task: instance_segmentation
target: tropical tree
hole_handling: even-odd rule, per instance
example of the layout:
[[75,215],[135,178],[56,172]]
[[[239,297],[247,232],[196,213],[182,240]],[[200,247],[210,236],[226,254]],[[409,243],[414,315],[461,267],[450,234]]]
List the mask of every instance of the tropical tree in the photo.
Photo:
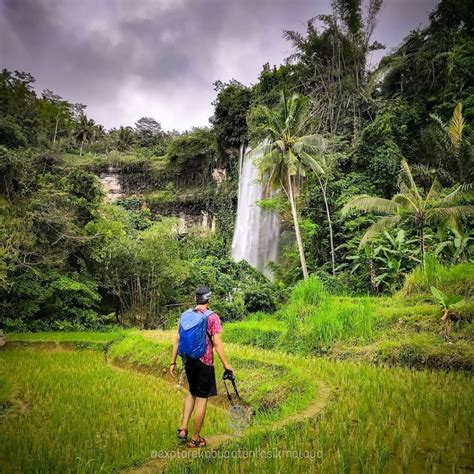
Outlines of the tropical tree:
[[344,216],[352,211],[371,212],[386,215],[370,226],[361,239],[360,246],[364,246],[368,241],[388,228],[399,223],[404,219],[409,219],[415,222],[418,233],[421,259],[424,265],[425,247],[425,232],[427,224],[432,222],[447,223],[455,227],[462,217],[474,214],[474,205],[459,205],[465,194],[466,186],[459,184],[449,194],[443,193],[443,188],[436,177],[427,193],[417,186],[414,180],[408,163],[402,159],[402,176],[400,182],[400,192],[390,199],[366,195],[359,195],[354,197],[345,205],[341,211]]
[[83,148],[84,143],[90,142],[93,139],[95,131],[95,123],[93,119],[88,119],[86,115],[83,113],[80,117],[78,122],[76,126],[75,138],[80,144],[80,156],[82,156]]
[[56,144],[58,136],[65,136],[70,132],[72,115],[71,110],[71,104],[49,89],[45,89],[42,93],[42,99],[38,100],[38,112],[42,130],[51,141],[53,145]]
[[325,209],[328,226],[330,246],[331,258],[332,272],[334,276],[336,273],[336,268],[335,251],[332,221],[327,194],[330,168],[330,164],[324,155],[321,155],[318,160],[318,163],[323,172],[322,174],[317,167],[314,169],[316,176],[322,195],[325,206]]
[[133,130],[130,126],[125,127],[121,126],[118,131],[117,147],[119,151],[125,151],[131,147],[135,142],[135,135]]
[[161,124],[151,117],[142,117],[135,123],[135,127],[134,131],[139,141],[140,145],[145,147],[154,145],[163,137],[164,133]]
[[265,117],[266,139],[259,145],[248,152],[248,157],[255,160],[259,168],[261,179],[265,181],[265,192],[267,196],[272,188],[281,188],[289,200],[303,276],[306,280],[308,275],[297,212],[296,203],[307,169],[312,169],[320,175],[324,175],[324,170],[320,164],[320,160],[326,146],[325,141],[319,134],[308,134],[310,125],[307,109],[307,98],[296,93],[289,97],[283,90],[279,105],[274,110],[261,106]]
[[457,163],[460,179],[464,180],[464,171],[461,148],[465,140],[463,134],[465,126],[465,121],[462,112],[462,104],[460,101],[455,108],[452,117],[448,123],[443,122],[439,115],[431,114],[431,116],[439,125],[445,134],[446,147],[452,154]]
[[293,44],[294,52],[286,61],[297,64],[296,75],[301,91],[309,97],[311,110],[318,116],[318,129],[333,134],[349,133],[354,141],[363,124],[363,118],[370,102],[372,82],[368,80],[371,76],[368,70],[371,52],[385,48],[382,44],[371,39],[382,9],[383,0],[331,0],[332,12],[328,15],[319,15],[308,21],[305,35],[298,31],[284,31],[283,36]]
[[105,136],[106,132],[106,130],[104,126],[100,124],[97,124],[95,127],[94,131],[95,137],[99,138],[103,138]]

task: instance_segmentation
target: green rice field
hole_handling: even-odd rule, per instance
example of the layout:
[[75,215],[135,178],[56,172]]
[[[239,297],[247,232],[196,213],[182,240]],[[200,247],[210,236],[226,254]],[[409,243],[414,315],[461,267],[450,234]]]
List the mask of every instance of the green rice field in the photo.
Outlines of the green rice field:
[[[471,376],[461,372],[444,373],[403,368],[374,367],[362,362],[337,362],[228,343],[229,357],[238,373],[238,385],[244,401],[254,409],[253,423],[238,436],[230,430],[222,386],[217,387],[220,394],[210,407],[203,432],[205,436],[230,435],[226,442],[211,451],[213,456],[202,456],[195,459],[170,459],[158,468],[171,472],[470,472],[474,469],[472,440],[474,425],[472,402],[474,390]],[[176,451],[175,430],[179,422],[184,392],[165,375],[171,344],[171,332],[143,331],[118,334],[70,333],[11,336],[12,344],[0,351],[0,398],[1,404],[0,459],[3,472],[114,472],[135,467],[145,472],[157,472],[153,453]],[[329,398],[314,417],[304,415],[320,396],[318,383],[323,383],[330,391]],[[107,349],[107,360],[103,351],[82,348],[86,339],[102,343]],[[64,349],[62,344],[76,344],[77,350]],[[29,345],[17,346],[15,340],[29,341]],[[45,342],[59,342],[54,348]]]

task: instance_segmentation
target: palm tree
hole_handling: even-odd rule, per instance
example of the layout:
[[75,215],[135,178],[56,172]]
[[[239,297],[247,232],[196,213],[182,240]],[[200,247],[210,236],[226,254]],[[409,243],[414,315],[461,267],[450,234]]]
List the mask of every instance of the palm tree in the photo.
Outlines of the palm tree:
[[80,117],[78,122],[76,126],[75,137],[78,142],[80,142],[80,156],[82,156],[83,147],[84,143],[90,141],[94,136],[94,131],[95,123],[93,119],[88,119],[86,115],[82,114]]
[[118,136],[117,147],[119,151],[125,151],[133,145],[135,141],[135,134],[132,128],[128,126],[126,127],[121,126],[118,131]]
[[463,133],[465,126],[465,121],[462,112],[462,103],[458,102],[454,110],[449,123],[444,123],[438,115],[431,114],[431,117],[438,123],[445,134],[446,143],[448,150],[450,150],[457,163],[460,179],[460,180],[464,180],[464,170],[461,153],[461,148],[464,140]]
[[106,132],[106,130],[104,126],[100,124],[96,124],[94,130],[94,136],[97,138],[102,138],[105,136]]
[[325,148],[325,141],[320,135],[308,134],[309,123],[307,109],[307,99],[303,96],[295,94],[288,98],[284,90],[281,95],[279,106],[274,111],[266,107],[261,107],[265,117],[265,127],[268,134],[266,139],[259,145],[248,153],[248,156],[256,161],[259,167],[261,178],[266,181],[265,194],[267,195],[272,188],[282,188],[290,203],[291,210],[303,275],[306,280],[308,273],[298,220],[298,215],[296,203],[307,168],[311,168],[319,174],[324,176],[324,171],[318,162]]
[[425,226],[431,222],[444,222],[454,226],[459,222],[460,218],[474,214],[474,205],[458,205],[465,193],[466,185],[457,185],[453,191],[443,196],[442,187],[439,181],[435,178],[428,192],[424,193],[415,183],[408,163],[402,159],[402,178],[400,184],[400,192],[390,199],[365,195],[359,195],[352,198],[340,212],[345,215],[354,210],[365,212],[371,212],[386,215],[370,226],[360,242],[360,247],[364,246],[368,240],[392,226],[396,225],[404,218],[408,218],[414,221],[418,231],[421,258],[424,266],[425,248]]

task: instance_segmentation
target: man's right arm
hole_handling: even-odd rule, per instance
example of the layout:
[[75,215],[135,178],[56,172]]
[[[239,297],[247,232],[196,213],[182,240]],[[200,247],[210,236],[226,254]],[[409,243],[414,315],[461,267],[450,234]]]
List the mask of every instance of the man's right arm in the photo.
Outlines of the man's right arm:
[[214,348],[220,359],[224,367],[224,369],[229,370],[233,372],[234,370],[230,364],[228,362],[225,356],[224,349],[220,333],[217,333],[212,336]]

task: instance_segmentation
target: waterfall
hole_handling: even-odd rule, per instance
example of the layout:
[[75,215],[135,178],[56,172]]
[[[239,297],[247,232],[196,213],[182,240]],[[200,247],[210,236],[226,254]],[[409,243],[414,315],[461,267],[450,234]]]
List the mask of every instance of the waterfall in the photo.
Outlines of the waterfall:
[[114,201],[123,197],[122,188],[120,182],[120,169],[109,165],[106,172],[100,174],[99,179],[106,193],[107,197],[110,201]]
[[263,186],[258,180],[258,170],[251,160],[246,157],[244,144],[240,148],[239,171],[239,181],[237,215],[234,230],[232,246],[232,256],[236,261],[245,260],[251,265],[264,273],[268,261],[277,261],[280,230],[279,219],[277,213],[263,210],[255,203],[263,198]]

